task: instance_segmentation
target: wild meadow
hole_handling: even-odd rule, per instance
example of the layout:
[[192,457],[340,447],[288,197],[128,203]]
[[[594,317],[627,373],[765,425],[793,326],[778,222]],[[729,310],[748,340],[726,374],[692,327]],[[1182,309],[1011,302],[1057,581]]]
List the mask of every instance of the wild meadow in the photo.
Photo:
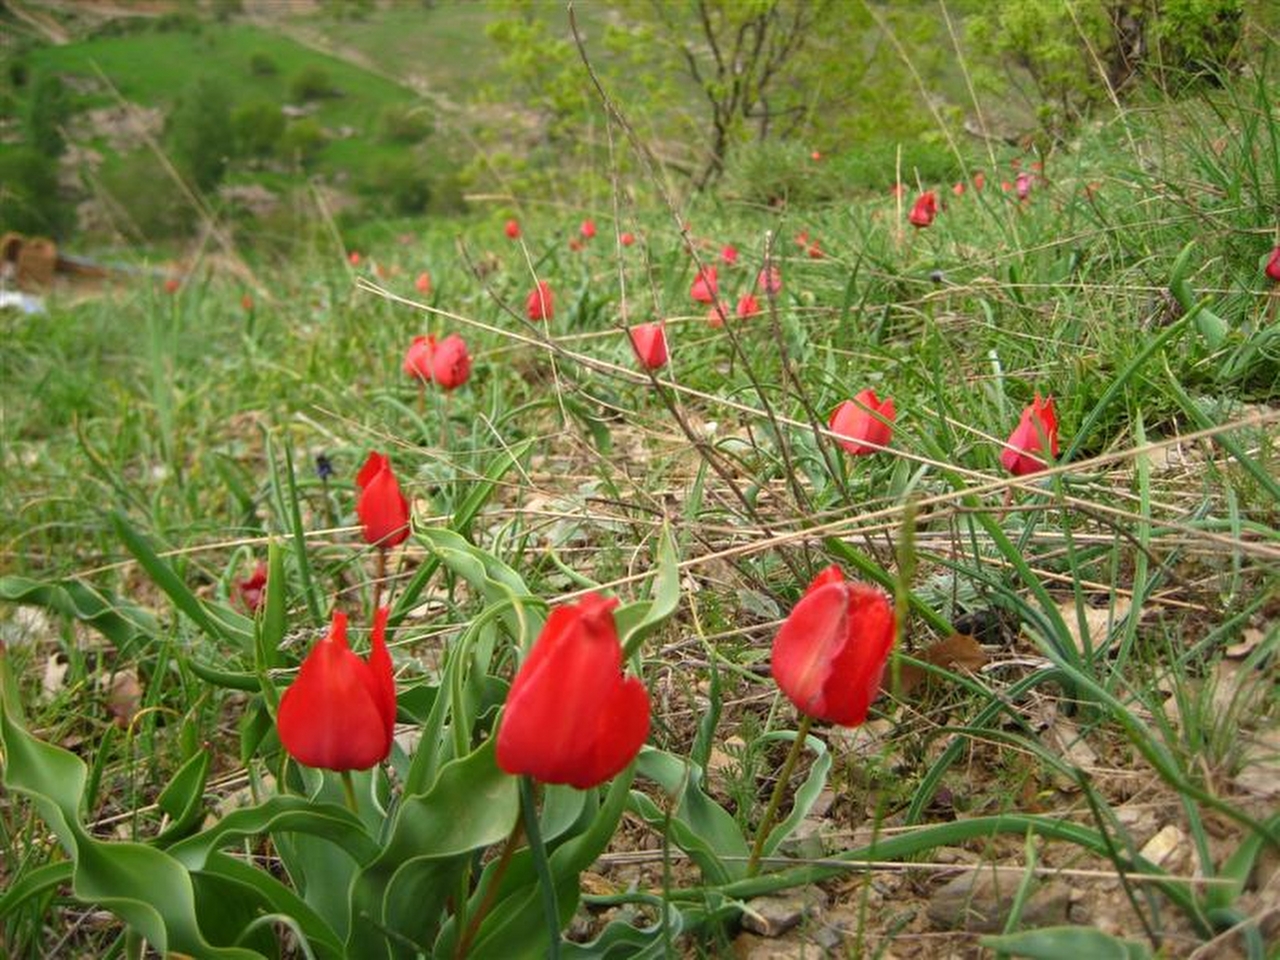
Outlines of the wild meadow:
[[882,154],[875,188],[841,188],[837,170],[868,165],[855,147],[787,147],[773,202],[680,188],[580,36],[572,48],[603,150],[588,189],[485,195],[464,215],[351,227],[316,200],[317,238],[287,259],[259,257],[209,232],[195,268],[138,275],[91,298],[49,295],[45,315],[1,311],[0,598],[0,946],[11,957],[1271,957],[1280,936],[1280,121],[1274,64],[1234,74],[1200,95],[1114,105],[1061,142],[962,141],[939,119],[952,176],[923,172],[903,149]]

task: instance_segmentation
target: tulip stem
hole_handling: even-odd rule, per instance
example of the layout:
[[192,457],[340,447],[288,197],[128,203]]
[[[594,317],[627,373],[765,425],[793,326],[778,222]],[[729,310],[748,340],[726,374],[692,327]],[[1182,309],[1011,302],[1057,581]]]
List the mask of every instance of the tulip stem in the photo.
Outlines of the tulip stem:
[[482,923],[492,906],[513,855],[523,836],[523,818],[517,817],[513,828],[506,841],[483,897],[474,914],[470,917],[463,934],[459,940],[453,954],[455,960],[464,960]]
[[778,811],[782,798],[790,779],[812,724],[812,717],[804,714],[778,777],[763,817],[758,827],[755,840],[747,865],[747,876],[751,877],[757,875],[764,846]]
[[521,776],[519,780],[522,816],[541,893],[545,919],[549,937],[549,949],[546,956],[549,960],[559,960],[561,939],[559,913],[554,882],[541,836],[534,793],[534,782],[530,776]]
[[346,805],[354,814],[359,815],[359,809],[352,778],[350,770],[341,770],[340,776],[343,787]]

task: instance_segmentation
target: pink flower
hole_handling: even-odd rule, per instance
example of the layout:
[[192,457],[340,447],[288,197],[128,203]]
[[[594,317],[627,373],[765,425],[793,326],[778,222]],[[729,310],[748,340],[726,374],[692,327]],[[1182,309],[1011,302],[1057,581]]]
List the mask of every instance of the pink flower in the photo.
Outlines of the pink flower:
[[1059,451],[1058,438],[1058,425],[1052,396],[1042,401],[1037,391],[1032,404],[1023,409],[1019,424],[1011,434],[1001,455],[1001,464],[1017,477],[1042,471],[1047,465],[1044,460],[1035,455],[1042,452],[1047,442],[1051,457],[1056,457]]
[[960,197],[965,193],[966,187],[963,181],[958,181],[953,186],[952,191],[955,196]]
[[780,293],[783,287],[782,275],[779,267],[775,265],[766,268],[762,268],[757,277],[757,288],[768,295],[775,296]]
[[464,340],[457,334],[449,334],[436,347],[432,367],[434,380],[444,391],[452,391],[466,382],[470,375],[472,360],[469,354]]
[[738,262],[739,256],[739,252],[736,247],[731,244],[725,244],[720,253],[720,259],[723,264],[730,266],[734,265]]
[[622,232],[619,237],[619,241],[623,247],[629,247],[633,245],[636,239],[634,234],[630,232]]
[[729,306],[725,301],[721,300],[714,304],[707,313],[707,322],[713,328],[722,328],[729,313]]
[[521,229],[517,219],[510,219],[505,222],[504,230],[505,234],[508,239],[515,240],[521,236]]
[[908,218],[910,223],[917,228],[922,228],[930,226],[936,217],[937,209],[936,195],[932,191],[925,191],[916,199]]
[[432,281],[429,273],[425,271],[418,275],[415,281],[415,287],[418,292],[425,296],[430,294],[432,287]]
[[526,313],[530,321],[546,321],[552,319],[554,314],[554,308],[552,291],[547,281],[539,281],[534,289],[529,294],[526,301]]
[[252,614],[258,610],[265,596],[268,573],[268,568],[265,562],[259,561],[250,577],[243,580],[236,580],[234,595],[243,605],[246,610]]
[[736,306],[736,314],[739,319],[746,319],[755,316],[761,312],[761,308],[758,300],[752,293],[749,292],[742,295],[739,299]]
[[977,171],[972,178],[975,189],[980,191],[984,189],[985,183],[985,175],[983,171]]
[[873,389],[868,388],[857,394],[853,400],[846,400],[833,411],[829,420],[829,429],[838,435],[838,441],[843,448],[852,455],[866,455],[875,453],[889,444],[892,433],[892,424],[896,415],[893,400],[888,398],[881,402]]
[[669,355],[665,332],[665,323],[660,321],[634,326],[628,331],[634,351],[641,364],[648,369],[655,370],[666,365]]
[[1020,172],[1015,179],[1015,188],[1019,200],[1027,200],[1031,194],[1032,179],[1031,175],[1025,172]]
[[402,369],[405,374],[419,380],[424,384],[432,380],[433,374],[434,355],[436,350],[436,342],[434,336],[430,335],[416,336],[407,351],[402,364]]
[[696,301],[704,303],[711,303],[715,301],[718,290],[717,271],[716,266],[704,266],[695,278],[690,289],[690,296]]

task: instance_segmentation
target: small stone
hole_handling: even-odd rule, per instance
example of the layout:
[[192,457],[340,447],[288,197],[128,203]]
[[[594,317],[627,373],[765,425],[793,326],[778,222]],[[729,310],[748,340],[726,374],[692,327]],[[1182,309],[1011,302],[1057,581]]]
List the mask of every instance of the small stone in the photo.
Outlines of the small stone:
[[[999,871],[986,867],[967,871],[960,874],[934,892],[927,909],[930,920],[938,927],[988,933],[1002,931],[1011,910],[1023,876],[1013,871]],[[1064,883],[1050,882],[1040,887],[1026,900],[1021,915],[1021,924],[1027,928],[1065,922],[1070,907],[1071,889]]]
[[1168,824],[1157,832],[1141,849],[1141,856],[1159,866],[1165,866],[1177,852],[1186,849],[1187,837],[1178,827],[1172,824]]
[[796,926],[807,916],[813,915],[816,911],[816,904],[802,896],[797,894],[782,894],[755,898],[749,902],[743,916],[742,923],[744,929],[768,938],[777,937]]

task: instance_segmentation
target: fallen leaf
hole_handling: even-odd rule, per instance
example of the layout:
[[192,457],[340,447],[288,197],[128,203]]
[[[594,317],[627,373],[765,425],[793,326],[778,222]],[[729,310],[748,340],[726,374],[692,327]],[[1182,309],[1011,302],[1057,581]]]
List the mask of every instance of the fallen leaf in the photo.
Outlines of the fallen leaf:
[[101,679],[99,684],[105,692],[107,710],[118,726],[126,728],[140,709],[143,693],[136,671],[131,668],[122,670]]
[[1131,601],[1124,597],[1113,597],[1110,605],[1102,607],[1083,606],[1083,615],[1088,635],[1087,646],[1081,631],[1080,618],[1074,599],[1059,604],[1058,610],[1069,632],[1077,651],[1084,653],[1088,650],[1095,652],[1107,643],[1113,630],[1118,627],[1131,608]]
[[1262,643],[1265,637],[1263,631],[1255,627],[1247,627],[1242,632],[1240,641],[1225,648],[1224,653],[1227,657],[1235,659],[1245,658]]
[[[980,669],[989,660],[974,636],[954,633],[951,637],[934,644],[917,654],[917,658],[936,667],[957,672],[971,672]],[[898,697],[907,696],[931,675],[926,669],[913,664],[901,663],[896,667],[897,685],[895,693]],[[892,671],[888,676],[892,682]]]

